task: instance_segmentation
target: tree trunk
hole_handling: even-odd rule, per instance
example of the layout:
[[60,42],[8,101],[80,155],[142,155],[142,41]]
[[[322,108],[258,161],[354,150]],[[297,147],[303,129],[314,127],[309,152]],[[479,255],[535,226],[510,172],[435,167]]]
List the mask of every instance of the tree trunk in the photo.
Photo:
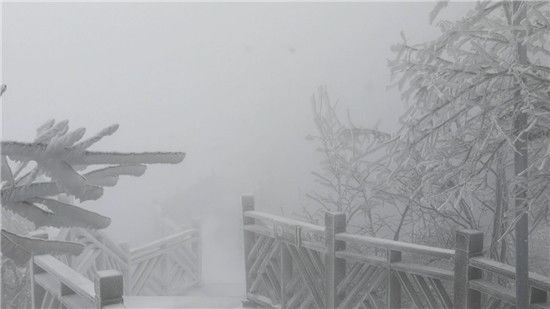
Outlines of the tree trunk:
[[[522,110],[523,100],[520,89],[515,93],[516,98],[517,110],[513,122],[513,135],[515,139],[514,145],[515,149],[514,154],[514,171],[518,180],[514,192],[514,198],[516,214],[519,218],[515,226],[515,239],[516,275],[515,279],[516,285],[516,304],[517,308],[529,308],[528,255],[529,250],[528,241],[528,236],[529,232],[528,225],[527,202],[528,177],[527,173],[528,161],[527,136],[524,131],[528,125],[527,114]],[[517,60],[520,65],[524,65],[528,63],[526,46],[521,43],[521,33],[517,34]],[[515,17],[512,24],[517,25],[526,17],[525,4],[520,2],[513,2]]]
[[[528,164],[526,139],[521,136],[513,143],[516,150],[514,154],[514,170],[516,176],[521,175],[515,189],[515,206],[516,214],[519,218],[516,223],[515,228],[516,250],[515,249],[516,263],[516,286],[517,308],[529,308],[528,299],[529,292],[528,273],[528,226],[527,203],[527,174],[526,170]],[[516,136],[526,128],[527,122],[527,116],[524,112],[519,112],[514,121],[514,131]]]
[[[498,241],[502,235],[503,231],[504,231],[503,226],[504,205],[506,197],[505,196],[506,176],[504,154],[503,152],[499,151],[496,162],[495,191],[495,211],[493,219],[493,223],[490,248],[490,257],[498,261],[503,262],[501,258],[502,254],[499,250],[499,245]],[[502,238],[500,249],[505,248],[505,240]]]

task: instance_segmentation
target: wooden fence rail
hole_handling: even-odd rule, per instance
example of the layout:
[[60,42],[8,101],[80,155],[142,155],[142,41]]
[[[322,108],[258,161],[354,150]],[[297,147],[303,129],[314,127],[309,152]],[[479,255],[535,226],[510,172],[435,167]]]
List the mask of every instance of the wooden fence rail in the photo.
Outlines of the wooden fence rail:
[[[346,222],[344,213],[325,213],[325,227],[260,212],[254,210],[254,197],[244,195],[242,199],[246,293],[247,301],[258,305],[279,308],[448,308],[502,308],[515,307],[514,284],[515,268],[483,257],[483,233],[471,230],[457,230],[455,250],[446,249],[346,233]],[[550,278],[529,272],[531,308],[550,308],[548,297],[550,289]]]
[[[61,308],[66,309],[103,308],[107,309],[124,308],[123,299],[123,276],[118,270],[110,270],[98,271],[93,281],[85,277],[54,256],[48,255],[38,255],[32,257],[29,263],[30,279],[31,308]],[[32,235],[35,237],[47,239],[47,233]]]
[[122,296],[123,286],[123,281],[122,274],[115,270],[99,271],[94,282],[83,276],[59,260],[50,255],[41,255],[32,257],[31,266],[31,294],[32,308],[72,308],[76,309],[91,308],[124,308]]
[[102,232],[83,229],[68,229],[61,232],[59,238],[86,244],[85,250],[79,256],[67,258],[66,263],[80,273],[93,280],[98,270],[115,269],[121,272],[124,278],[125,285],[124,295],[154,296],[183,295],[189,288],[200,284],[202,275],[201,234],[200,226],[197,222],[191,227],[177,229],[169,235],[141,246],[130,248],[125,244],[116,244]]

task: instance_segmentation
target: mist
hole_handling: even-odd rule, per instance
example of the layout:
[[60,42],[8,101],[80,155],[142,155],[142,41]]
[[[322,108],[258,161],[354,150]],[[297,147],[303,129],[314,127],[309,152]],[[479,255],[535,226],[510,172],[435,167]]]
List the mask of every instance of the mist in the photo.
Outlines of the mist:
[[[398,116],[407,108],[396,88],[388,88],[391,82],[387,59],[393,57],[389,46],[400,41],[403,29],[411,42],[427,41],[438,34],[437,28],[428,24],[428,16],[434,4],[430,2],[371,2],[367,3],[74,3],[3,3],[2,28],[2,75],[10,90],[3,97],[2,140],[32,141],[37,127],[49,119],[68,120],[71,128],[84,127],[92,134],[113,123],[121,125],[118,133],[105,139],[93,149],[113,151],[185,151],[187,157],[179,165],[151,165],[142,177],[122,177],[117,186],[107,189],[101,199],[80,205],[113,218],[107,233],[118,241],[138,244],[153,240],[158,236],[158,216],[162,213],[181,225],[194,218],[202,218],[204,241],[204,282],[243,283],[240,195],[254,194],[257,209],[289,215],[312,203],[305,195],[316,187],[311,172],[318,169],[321,157],[306,136],[315,133],[310,100],[318,86],[326,86],[332,99],[349,115],[354,123],[391,132],[398,128]],[[445,13],[460,16],[471,4],[457,3]]]

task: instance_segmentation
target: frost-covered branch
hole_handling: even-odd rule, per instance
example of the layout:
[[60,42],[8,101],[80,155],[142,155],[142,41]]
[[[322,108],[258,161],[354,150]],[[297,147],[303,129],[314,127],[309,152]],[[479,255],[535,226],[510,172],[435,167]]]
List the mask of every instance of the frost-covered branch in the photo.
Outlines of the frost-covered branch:
[[[32,222],[35,228],[44,227],[77,227],[99,229],[107,227],[110,223],[110,219],[101,215],[70,204],[61,202],[55,199],[62,194],[73,196],[81,201],[96,200],[103,195],[103,187],[114,186],[121,175],[140,176],[146,171],[146,164],[177,164],[184,159],[185,154],[180,152],[151,152],[135,153],[101,152],[86,150],[102,138],[116,133],[118,125],[109,126],[92,137],[81,141],[85,133],[84,127],[70,132],[67,121],[56,122],[51,119],[38,128],[36,138],[31,143],[3,141],[1,147],[2,169],[2,185],[1,194],[2,210]],[[39,240],[16,234],[3,228],[2,233],[2,252],[7,256],[17,259],[15,263],[22,264],[31,254],[54,253],[63,253],[78,254],[83,248],[79,244]],[[81,171],[92,165],[99,167],[83,173]]]

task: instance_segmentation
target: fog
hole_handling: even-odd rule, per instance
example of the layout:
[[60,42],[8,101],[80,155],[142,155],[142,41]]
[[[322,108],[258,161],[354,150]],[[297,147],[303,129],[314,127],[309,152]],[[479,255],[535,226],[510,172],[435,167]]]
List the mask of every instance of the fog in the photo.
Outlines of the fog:
[[[243,280],[241,260],[240,195],[247,193],[255,195],[257,209],[289,213],[311,203],[303,194],[316,188],[310,172],[318,168],[320,157],[305,136],[316,133],[309,100],[319,85],[326,85],[331,97],[343,111],[349,110],[355,123],[391,131],[398,127],[398,116],[406,107],[396,89],[386,89],[391,80],[386,60],[391,57],[390,46],[401,40],[400,31],[404,29],[410,42],[423,41],[437,36],[437,28],[429,25],[428,16],[434,4],[425,2],[411,3],[374,2],[370,3],[269,3],[247,4],[223,3],[97,3],[3,4],[2,33],[2,75],[8,89],[3,99],[2,140],[31,141],[34,137],[36,128],[48,119],[68,120],[72,129],[84,126],[91,135],[114,122],[120,124],[119,131],[92,148],[96,150],[121,151],[184,151],[188,155],[180,165],[151,165],[141,178],[121,177],[117,186],[106,189],[102,199],[81,204],[111,217],[112,223],[107,232],[117,240],[137,244],[156,239],[156,219],[161,211],[181,225],[198,216],[204,220],[204,274],[206,282],[239,282]],[[458,16],[469,6],[458,3],[452,12]]]

